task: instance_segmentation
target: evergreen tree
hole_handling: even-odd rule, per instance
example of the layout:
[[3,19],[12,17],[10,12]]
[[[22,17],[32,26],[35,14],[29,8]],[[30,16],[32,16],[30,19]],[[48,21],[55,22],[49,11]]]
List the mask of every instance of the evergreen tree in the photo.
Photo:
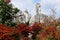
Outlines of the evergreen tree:
[[17,8],[13,8],[12,4],[10,4],[10,1],[12,0],[0,0],[0,23],[4,24],[8,26],[14,26],[16,24],[12,22],[12,20],[15,16],[13,15],[16,14],[19,10]]

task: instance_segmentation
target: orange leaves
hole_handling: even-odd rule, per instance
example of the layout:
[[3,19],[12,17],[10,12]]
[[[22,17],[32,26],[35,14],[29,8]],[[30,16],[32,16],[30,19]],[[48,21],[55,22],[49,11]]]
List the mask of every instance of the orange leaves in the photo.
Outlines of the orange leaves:
[[55,32],[55,38],[58,38],[56,39],[60,38],[60,30],[59,30]]
[[50,26],[46,27],[46,30],[50,32],[55,30],[55,26]]
[[[60,37],[60,30],[56,30],[56,27],[54,26],[48,26],[50,27],[46,27],[45,30],[47,34],[48,35],[54,38],[59,39]],[[44,35],[44,34],[43,33],[43,35]]]
[[49,34],[53,34],[54,30],[55,32],[56,27],[54,26],[49,26],[47,27],[46,28],[46,32]]
[[47,33],[46,32],[42,32],[42,33],[37,35],[37,36],[39,39],[40,40],[47,40]]

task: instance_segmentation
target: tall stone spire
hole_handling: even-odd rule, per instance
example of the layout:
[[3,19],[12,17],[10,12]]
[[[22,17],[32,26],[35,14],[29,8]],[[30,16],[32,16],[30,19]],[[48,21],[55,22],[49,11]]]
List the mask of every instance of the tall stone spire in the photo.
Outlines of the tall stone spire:
[[36,6],[36,12],[38,15],[41,10],[41,6],[40,3],[37,3]]
[[41,7],[40,3],[37,3],[36,6],[36,11],[35,22],[40,22],[40,17]]

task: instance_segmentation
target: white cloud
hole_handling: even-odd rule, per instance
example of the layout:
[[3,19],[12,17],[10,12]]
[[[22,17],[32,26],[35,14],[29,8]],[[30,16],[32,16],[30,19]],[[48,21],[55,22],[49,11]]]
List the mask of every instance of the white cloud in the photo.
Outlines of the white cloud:
[[50,13],[51,12],[51,8],[56,8],[56,12],[58,12],[60,9],[60,0],[43,0],[40,2],[42,7],[42,11],[44,11]]
[[12,4],[16,6],[17,7],[22,10],[29,9],[30,10],[32,8],[33,2],[32,0],[12,0]]
[[33,15],[34,14],[32,14],[34,10],[33,11],[34,7],[33,0],[12,0],[11,3],[16,7],[23,11],[27,9],[29,12],[30,13]]
[[[27,9],[29,12],[30,13],[33,15],[37,12],[34,11],[36,11],[35,6],[36,2],[33,1],[35,0],[12,0],[12,2],[14,6],[19,8],[19,9],[23,10]],[[59,13],[60,7],[60,0],[42,0],[38,2],[42,5],[41,6],[42,11],[44,14],[49,13],[51,12],[50,8],[54,8],[55,7],[58,15],[60,12]]]

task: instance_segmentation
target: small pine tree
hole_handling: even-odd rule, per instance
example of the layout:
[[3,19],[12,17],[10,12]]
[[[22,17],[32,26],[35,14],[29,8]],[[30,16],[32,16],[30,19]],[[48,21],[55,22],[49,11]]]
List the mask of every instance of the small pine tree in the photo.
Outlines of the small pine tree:
[[10,4],[10,0],[0,0],[0,23],[4,24],[8,26],[14,26],[16,24],[12,22],[13,17],[14,19],[14,14],[16,14],[19,10],[17,8],[13,8],[12,4]]

